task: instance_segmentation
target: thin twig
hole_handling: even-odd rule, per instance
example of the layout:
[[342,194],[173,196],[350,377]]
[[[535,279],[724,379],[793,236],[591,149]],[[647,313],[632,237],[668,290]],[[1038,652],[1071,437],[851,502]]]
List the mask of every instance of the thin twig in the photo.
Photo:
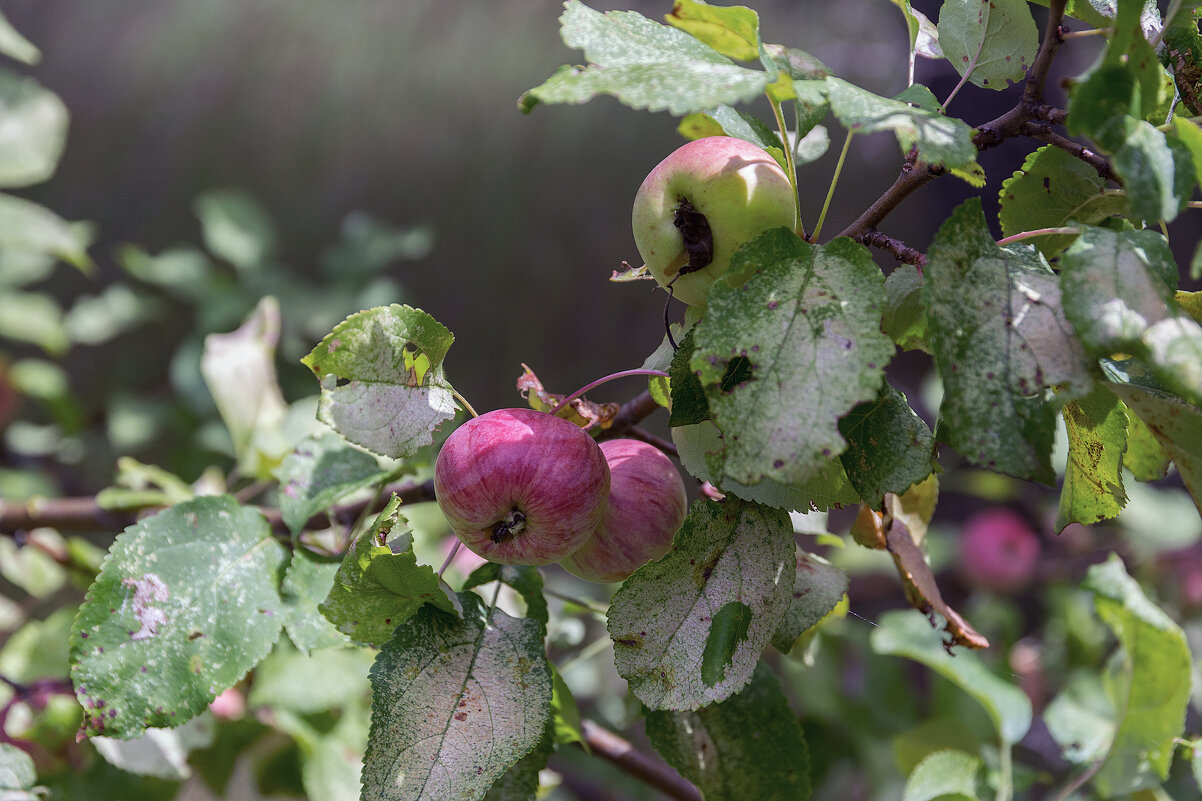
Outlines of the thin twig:
[[1093,167],[1101,178],[1121,184],[1121,180],[1113,171],[1110,161],[1087,147],[1051,130],[1047,125],[1033,121],[1027,121],[1021,128],[1022,134],[1062,149]]
[[700,792],[665,763],[653,759],[640,751],[627,741],[590,720],[582,720],[581,728],[591,753],[598,756],[678,801],[703,801]]
[[920,251],[907,245],[901,241],[875,230],[870,230],[859,239],[863,244],[888,251],[900,262],[915,265],[921,269],[926,265],[928,260],[926,255]]
[[630,438],[636,439],[651,445],[667,455],[675,457],[679,456],[677,448],[674,443],[670,441],[657,436],[639,427],[635,426],[630,428],[627,432]]

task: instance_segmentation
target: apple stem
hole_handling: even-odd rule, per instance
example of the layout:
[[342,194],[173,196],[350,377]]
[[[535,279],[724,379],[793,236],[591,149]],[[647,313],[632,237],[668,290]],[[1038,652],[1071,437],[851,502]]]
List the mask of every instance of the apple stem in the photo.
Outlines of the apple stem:
[[794,156],[794,147],[790,139],[784,118],[782,104],[775,102],[769,94],[770,102],[779,130],[784,150],[783,154],[786,162],[786,174],[793,190],[794,204],[797,221],[797,228],[796,232],[801,238],[806,238],[801,212],[800,201],[796,171],[796,162]]
[[452,389],[452,394],[454,398],[458,400],[461,405],[466,409],[473,418],[478,417],[478,414],[467,400],[456,390]]
[[1004,246],[1016,242],[1031,238],[1042,236],[1080,234],[1082,229],[1074,227],[1051,227],[1049,228],[1037,229],[1023,232],[1006,237],[995,242],[999,246]]
[[456,538],[456,540],[444,562],[438,571],[437,576],[441,578],[455,558],[462,545],[462,542]]
[[632,376],[640,375],[664,377],[668,377],[668,373],[658,370],[640,368],[613,373],[598,379],[588,384],[562,399],[549,413],[555,415],[566,406],[587,392],[603,384],[616,379]]
[[835,168],[829,188],[818,220],[810,241],[816,243],[822,228],[847,155],[854,132],[849,130]]

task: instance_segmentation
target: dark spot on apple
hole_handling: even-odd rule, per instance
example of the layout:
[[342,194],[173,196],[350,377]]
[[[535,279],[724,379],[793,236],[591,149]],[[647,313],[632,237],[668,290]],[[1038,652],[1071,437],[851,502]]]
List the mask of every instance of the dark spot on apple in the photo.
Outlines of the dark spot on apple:
[[689,263],[680,269],[680,274],[685,274],[706,268],[713,260],[714,243],[712,231],[705,216],[696,210],[687,198],[681,198],[674,214],[674,225],[681,233],[685,250],[689,257]]

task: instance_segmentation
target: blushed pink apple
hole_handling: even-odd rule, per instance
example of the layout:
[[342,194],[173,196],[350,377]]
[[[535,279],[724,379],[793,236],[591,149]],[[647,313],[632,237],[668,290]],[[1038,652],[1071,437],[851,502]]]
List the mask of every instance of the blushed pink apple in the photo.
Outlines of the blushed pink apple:
[[683,481],[674,463],[657,448],[638,440],[615,439],[602,442],[600,446],[608,463],[611,477],[607,517],[592,537],[560,563],[568,570],[583,579],[602,583],[621,581],[645,563],[663,556],[670,549],[673,537],[687,513],[687,499]]
[[436,459],[434,483],[436,498],[452,530],[471,551],[496,563],[539,565],[556,562],[582,545],[596,530],[605,516],[610,477],[604,454],[589,434],[567,420],[534,409],[498,409],[467,421],[447,438]]
[[[728,271],[731,257],[742,244],[769,229],[781,226],[796,228],[796,194],[786,174],[770,154],[748,141],[728,136],[712,136],[690,142],[677,149],[650,171],[637,192],[631,216],[635,243],[651,275],[665,288],[670,284],[673,296],[692,306],[705,306],[709,284]],[[750,274],[729,275],[732,286],[743,284]]]
[[993,508],[978,513],[966,522],[961,534],[959,563],[962,574],[971,585],[1003,593],[1009,593],[1018,590],[1033,578],[1041,552],[1040,540],[1026,520],[1015,512],[1004,508]]

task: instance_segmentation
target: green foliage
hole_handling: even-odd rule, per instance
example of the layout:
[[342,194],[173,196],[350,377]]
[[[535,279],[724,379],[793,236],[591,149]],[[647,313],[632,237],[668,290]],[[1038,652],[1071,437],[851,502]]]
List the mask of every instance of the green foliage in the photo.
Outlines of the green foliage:
[[[363,779],[364,799],[479,799],[506,769],[538,744],[550,715],[551,678],[537,624],[530,619],[515,619],[484,603],[472,593],[458,595],[463,617],[426,607],[402,625],[383,647],[371,671],[373,722],[364,762]],[[487,742],[487,749],[473,746]]]
[[[646,361],[651,390],[589,428],[598,439],[638,435],[672,454],[701,487],[667,554],[614,588],[588,585],[556,569],[456,559],[429,480],[435,455],[465,402],[447,377],[453,334],[430,313],[401,303],[386,266],[431,252],[431,227],[401,228],[352,212],[309,280],[281,263],[290,242],[265,205],[240,188],[209,191],[194,202],[201,246],[91,248],[98,232],[23,197],[0,195],[0,520],[0,631],[0,797],[170,800],[205,784],[214,796],[559,801],[601,774],[566,775],[597,751],[626,766],[594,719],[620,729],[643,719],[649,743],[708,799],[847,797],[934,799],[1191,796],[1202,759],[1190,709],[1201,529],[1190,504],[1202,503],[1202,307],[1174,254],[1200,205],[1202,131],[1196,119],[1202,44],[1197,3],[1177,4],[1166,21],[1153,1],[1071,0],[1066,13],[1097,27],[1098,62],[1068,81],[1068,109],[1050,106],[1044,69],[1073,39],[1046,43],[1021,0],[946,0],[932,21],[901,0],[910,81],[894,98],[851,83],[805,51],[767,42],[756,9],[683,0],[665,7],[665,22],[567,0],[559,23],[563,42],[583,55],[522,96],[518,107],[581,103],[603,94],[637,110],[668,111],[682,137],[735,136],[766,149],[812,199],[820,196],[831,129],[894,135],[903,161],[896,183],[833,239],[777,228],[741,245],[729,278],[713,283],[705,309],[692,309]],[[25,69],[0,71],[0,188],[23,190],[53,178],[67,142],[68,108]],[[89,392],[76,367],[104,344],[137,360],[141,342],[167,322],[171,400],[131,385],[108,363],[103,392]],[[945,172],[967,181],[969,197],[943,221],[921,199],[933,242],[898,242],[886,215]],[[1039,531],[995,531],[997,554],[962,536],[967,510],[1004,502]],[[992,90],[1024,82],[1022,100],[995,93],[996,119],[958,119],[947,107],[968,82]],[[987,177],[976,154],[1005,140],[1028,143],[1019,169]],[[40,50],[0,16],[0,55],[35,66]],[[913,79],[916,57],[948,60],[930,68],[961,83],[943,99]],[[637,425],[665,406],[671,444]],[[115,535],[105,551],[66,529]],[[998,191],[998,219],[987,218],[981,195]],[[1031,548],[1030,575],[1007,575]],[[1187,273],[1202,276],[1202,247]],[[59,284],[95,281],[79,294]]]

